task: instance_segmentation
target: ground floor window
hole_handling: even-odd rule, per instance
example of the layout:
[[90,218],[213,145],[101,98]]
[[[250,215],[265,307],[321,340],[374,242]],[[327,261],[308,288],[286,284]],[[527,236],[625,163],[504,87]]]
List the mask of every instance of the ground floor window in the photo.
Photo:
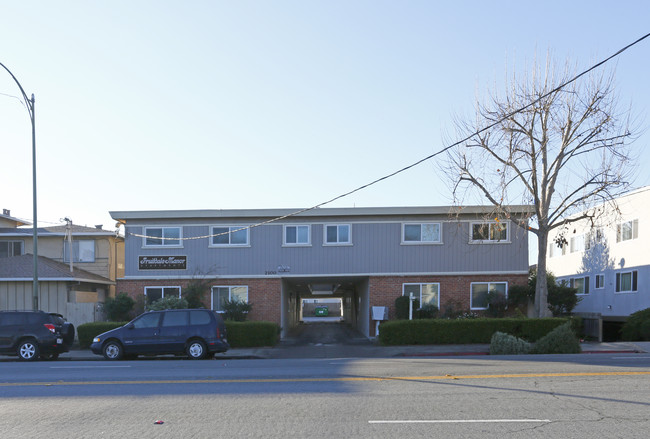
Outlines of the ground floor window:
[[248,286],[212,286],[211,308],[218,312],[223,312],[226,301],[236,301],[246,303],[248,303]]
[[636,270],[633,271],[625,272],[621,272],[616,274],[616,292],[637,292],[638,275]]
[[421,307],[427,305],[434,305],[439,308],[440,304],[439,300],[440,296],[439,291],[440,287],[440,283],[408,283],[403,285],[403,295],[408,296],[412,293],[415,298],[419,301]]
[[589,276],[584,276],[586,277],[570,278],[570,287],[576,289],[578,294],[584,295],[589,293]]
[[470,308],[474,310],[484,309],[488,309],[488,302],[489,294],[498,294],[507,297],[507,282],[477,282],[471,284],[470,301]]
[[600,289],[604,288],[605,280],[604,274],[599,274],[595,276],[595,287],[596,289]]
[[171,296],[181,297],[181,286],[167,286],[165,287],[145,287],[145,304],[150,305],[154,302],[163,298]]

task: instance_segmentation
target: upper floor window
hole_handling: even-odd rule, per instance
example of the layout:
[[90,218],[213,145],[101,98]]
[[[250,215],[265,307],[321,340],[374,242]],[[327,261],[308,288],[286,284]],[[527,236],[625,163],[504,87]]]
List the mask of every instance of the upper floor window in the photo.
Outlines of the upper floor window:
[[0,241],[0,258],[4,257],[19,256],[24,254],[24,245],[23,241]]
[[487,309],[489,304],[489,294],[498,294],[507,297],[507,282],[478,282],[471,284],[470,299],[470,309]]
[[617,236],[616,241],[619,242],[638,238],[638,220],[634,220],[630,221],[624,222],[617,225]]
[[163,298],[172,296],[181,298],[181,288],[178,286],[169,286],[161,287],[155,286],[157,287],[145,287],[144,291],[145,297],[145,305],[149,305]]
[[351,244],[350,227],[352,227],[348,224],[339,224],[337,225],[325,225],[325,244],[335,245],[336,244]]
[[217,246],[245,246],[249,245],[249,227],[240,225],[238,226],[216,226],[212,227],[212,245]]
[[566,254],[566,247],[568,246],[564,245],[560,246],[557,242],[551,242],[549,245],[549,256],[551,257],[555,257]]
[[440,295],[439,293],[440,283],[416,283],[410,284],[403,284],[403,295],[408,296],[412,293],[415,298],[419,301],[421,307],[425,305],[434,305],[439,308],[440,302],[439,304]]
[[589,276],[585,276],[583,277],[571,278],[569,283],[570,287],[576,289],[578,294],[584,295],[589,294]]
[[[73,240],[72,244],[72,248],[73,262],[95,262],[95,240]],[[70,243],[66,240],[64,243],[64,262],[70,262]]]
[[227,301],[248,303],[248,286],[212,286],[211,308],[218,312],[225,312],[225,305]]
[[414,223],[412,224],[403,224],[402,243],[441,243],[441,223]]
[[584,251],[585,249],[585,237],[584,235],[580,235],[578,236],[574,236],[570,238],[570,251],[571,253]]
[[471,241],[484,242],[491,242],[508,241],[508,223],[506,222],[492,221],[494,222],[489,222],[471,223]]
[[627,272],[620,272],[616,274],[616,292],[636,292],[638,284],[638,272],[635,270]]
[[310,245],[310,225],[286,225],[284,228],[284,245]]
[[180,238],[181,238],[181,227],[145,227],[145,246],[180,246],[181,244]]
[[604,288],[605,281],[605,277],[604,274],[597,274],[595,277],[595,287],[596,289],[600,289]]

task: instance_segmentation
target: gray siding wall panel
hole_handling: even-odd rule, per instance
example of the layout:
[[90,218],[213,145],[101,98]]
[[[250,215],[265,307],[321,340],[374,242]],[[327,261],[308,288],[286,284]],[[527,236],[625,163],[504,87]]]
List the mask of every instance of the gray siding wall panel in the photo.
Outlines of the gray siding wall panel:
[[[444,221],[442,227],[442,244],[424,245],[401,245],[402,224],[398,222],[358,222],[342,219],[334,224],[351,224],[352,245],[334,246],[323,246],[323,222],[311,221],[311,246],[303,247],[283,246],[283,224],[270,224],[250,229],[250,247],[210,248],[208,238],[183,241],[183,248],[164,247],[142,248],[142,238],[131,234],[143,234],[143,225],[160,225],[183,226],[183,238],[208,235],[211,227],[219,222],[199,224],[181,221],[162,223],[132,221],[126,228],[126,277],[187,277],[199,274],[222,276],[266,276],[270,271],[282,275],[431,273],[453,272],[457,273],[526,271],[528,267],[527,233],[510,223],[510,243],[468,244],[469,221]],[[181,255],[187,256],[187,270],[138,270],[138,256]],[[278,272],[279,265],[288,268],[288,272]],[[304,217],[297,224],[308,224]],[[234,225],[222,220],[221,224]],[[432,219],[418,219],[424,222]]]

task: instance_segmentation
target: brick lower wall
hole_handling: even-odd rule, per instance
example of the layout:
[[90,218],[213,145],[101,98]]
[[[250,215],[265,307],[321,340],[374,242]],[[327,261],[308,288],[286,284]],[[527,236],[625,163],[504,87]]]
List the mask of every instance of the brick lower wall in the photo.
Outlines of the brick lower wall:
[[[368,278],[369,286],[369,306],[387,306],[389,310],[389,319],[395,319],[394,301],[402,294],[404,283],[440,283],[440,307],[443,311],[447,305],[453,304],[456,309],[470,310],[470,286],[472,282],[507,282],[509,287],[516,285],[526,285],[528,278],[527,274],[512,274],[508,275],[469,275],[447,276],[376,276]],[[240,278],[242,279],[218,279],[211,285],[218,286],[234,286],[243,285],[248,286],[248,294],[249,302],[253,305],[248,320],[259,321],[270,321],[281,325],[281,302],[282,280],[277,278],[259,279]],[[137,301],[144,299],[144,288],[154,286],[179,286],[183,289],[191,280],[128,280],[120,279],[117,283],[117,292],[122,293],[127,293]],[[210,292],[207,292],[204,298],[204,304],[208,309],[211,304]],[[371,320],[369,328],[373,328],[374,324]]]
[[[281,325],[281,279],[230,279],[226,280],[218,279],[210,285],[217,286],[236,286],[243,285],[248,286],[248,301],[252,304],[252,308],[249,314],[249,320],[260,321],[269,321]],[[120,279],[117,283],[117,291],[120,293],[126,293],[138,302],[143,300],[144,296],[145,287],[181,286],[181,290],[191,281],[186,279],[182,280],[128,280]],[[203,299],[204,306],[209,309],[211,305],[210,291],[207,291]]]

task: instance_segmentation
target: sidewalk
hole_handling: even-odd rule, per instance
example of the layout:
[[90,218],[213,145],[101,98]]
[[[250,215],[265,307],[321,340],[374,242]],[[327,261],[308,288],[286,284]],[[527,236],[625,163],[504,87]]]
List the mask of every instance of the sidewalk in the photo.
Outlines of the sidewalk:
[[[383,346],[374,343],[351,345],[329,344],[293,345],[285,345],[281,343],[277,346],[266,348],[236,348],[222,354],[216,354],[215,359],[275,359],[298,358],[383,358],[408,357],[461,356],[489,355],[489,344],[453,345],[435,345]],[[608,353],[650,353],[650,342],[588,342],[581,344],[583,354]],[[103,356],[93,354],[90,350],[82,349],[75,349],[61,355],[60,360],[84,361],[89,360],[103,360]]]

